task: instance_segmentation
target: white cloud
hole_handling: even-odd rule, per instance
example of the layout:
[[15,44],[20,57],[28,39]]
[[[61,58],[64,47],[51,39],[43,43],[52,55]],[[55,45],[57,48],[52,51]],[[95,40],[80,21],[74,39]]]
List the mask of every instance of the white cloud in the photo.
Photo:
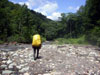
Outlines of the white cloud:
[[22,5],[25,4],[29,7],[28,8],[32,9],[34,5],[35,6],[36,5],[36,1],[34,0],[28,0],[25,2],[20,2],[18,3]]
[[42,6],[39,7],[35,9],[35,11],[39,12],[47,16],[47,14],[51,13],[55,11],[56,11],[56,10],[58,7],[57,3],[53,2],[48,2]]
[[[36,12],[39,12],[46,16],[47,16],[47,18],[54,20],[55,20],[59,19],[57,18],[62,16],[61,15],[58,11],[57,13],[58,5],[56,2],[51,2],[48,0],[28,0],[25,2],[20,2],[18,3],[22,5],[25,4],[29,7],[28,8],[35,10]],[[35,6],[35,9],[34,8]]]
[[25,4],[29,7],[27,8],[33,9],[34,6],[41,5],[47,2],[48,1],[42,0],[28,0],[25,2],[20,2],[18,3],[22,5]]
[[78,6],[77,5],[76,10],[79,10],[80,7]]
[[59,17],[61,17],[61,13],[57,12],[53,12],[51,16],[47,16],[47,18],[54,20],[58,20]]
[[68,9],[72,10],[75,9],[71,6],[69,6]]
[[76,7],[70,6],[66,9],[71,10],[77,11],[80,7],[78,6]]
[[[41,13],[43,13],[41,14],[48,16],[46,17],[53,20],[57,20],[59,16],[60,18],[61,14],[58,12],[55,11],[58,9],[58,4],[55,2],[48,2],[42,6],[40,6],[34,10]],[[49,17],[48,15],[49,13]]]

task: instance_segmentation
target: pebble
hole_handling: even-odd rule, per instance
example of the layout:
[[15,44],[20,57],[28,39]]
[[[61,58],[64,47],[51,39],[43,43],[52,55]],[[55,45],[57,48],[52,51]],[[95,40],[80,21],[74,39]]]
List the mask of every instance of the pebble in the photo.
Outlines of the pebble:
[[6,65],[1,65],[0,67],[2,68],[6,68],[8,66]]
[[24,73],[24,75],[31,75],[28,73]]
[[10,54],[13,54],[15,52],[10,52]]
[[13,71],[8,70],[4,70],[2,73],[2,75],[9,74],[13,72]]
[[31,61],[31,62],[35,62],[34,57]]
[[[48,45],[44,46],[43,44],[43,49],[40,51],[41,57],[43,54],[44,56],[43,57],[42,59],[37,59],[39,60],[34,61],[33,54],[33,50],[29,50],[28,48],[22,50],[21,48],[20,50],[13,52],[14,51],[9,52],[10,57],[9,58],[11,59],[5,60],[0,60],[3,62],[1,63],[6,63],[7,61],[7,65],[3,64],[1,65],[1,67],[6,68],[8,69],[4,71],[2,68],[2,70],[3,74],[1,75],[7,75],[5,74],[11,75],[9,74],[13,72],[16,70],[12,71],[11,70],[10,68],[14,69],[14,64],[15,66],[19,71],[20,72],[24,73],[22,74],[25,75],[29,75],[31,74],[27,72],[30,70],[30,71],[32,70],[33,72],[34,68],[37,69],[40,69],[35,71],[37,72],[37,73],[43,69],[50,68],[51,70],[52,71],[47,71],[49,70],[45,71],[44,70],[42,71],[46,74],[41,73],[43,74],[40,73],[39,75],[65,75],[60,72],[64,72],[62,70],[69,72],[69,70],[71,74],[72,71],[72,74],[73,75],[75,75],[75,73],[73,73],[72,70],[73,68],[77,70],[77,65],[81,65],[80,67],[85,69],[86,68],[92,69],[92,71],[97,70],[98,74],[96,75],[99,75],[99,73],[97,65],[100,64],[99,62],[100,58],[100,57],[97,58],[97,60],[95,60],[95,56],[99,56],[98,55],[99,54],[94,51],[86,49],[82,47],[80,47],[76,49],[75,49],[71,44],[69,48],[69,45],[65,47],[62,47],[58,49],[57,48],[56,44],[55,46],[51,45]],[[6,59],[6,54],[8,53],[3,53],[3,56],[2,53],[0,53],[1,54],[3,59]],[[55,56],[57,55],[53,55],[53,54],[57,54],[56,53],[57,51],[57,53],[63,55],[61,56],[59,55]],[[71,64],[72,66],[74,62],[77,63],[77,64],[72,67]],[[93,65],[95,66],[96,64],[96,68],[89,67]],[[54,71],[53,73],[52,69],[54,70],[61,71],[59,72]],[[46,60],[45,57],[49,58],[48,59],[47,61],[49,62],[44,61]],[[80,58],[76,59],[78,58],[74,57],[78,55]],[[87,60],[91,63],[87,63],[86,65]],[[44,54],[48,55],[46,57]],[[33,66],[36,64],[36,66],[34,67]],[[67,58],[68,60],[67,62],[66,60]],[[80,57],[80,55],[81,55],[83,56]],[[87,59],[86,60],[86,61],[83,60]],[[90,72],[89,72],[90,74],[92,73]],[[50,55],[47,54],[49,53]],[[65,57],[61,57],[63,56],[64,56]],[[79,60],[81,59],[82,61]],[[85,66],[83,65],[86,64]],[[80,72],[79,69],[78,71]],[[52,52],[56,52],[54,53]],[[64,58],[65,60],[63,60]],[[32,64],[32,68],[31,66]],[[70,74],[68,74],[70,75],[72,75]],[[63,53],[65,54],[62,54]],[[51,56],[52,55],[54,56]],[[49,57],[50,56],[52,57]],[[87,57],[84,57],[85,56]],[[83,61],[85,62],[82,62]],[[93,62],[90,62],[91,61]],[[61,67],[58,67],[59,66]],[[47,68],[44,68],[45,67]],[[85,71],[84,72],[85,74]],[[48,73],[49,72],[51,73]]]
[[20,57],[23,57],[23,55],[20,55]]
[[8,59],[7,64],[9,64],[13,61],[9,60]]
[[23,72],[24,72],[30,69],[28,68],[30,67],[24,67],[26,68],[22,68],[22,69],[18,71]]
[[7,58],[5,56],[1,59],[6,60]]
[[100,57],[96,59],[98,60],[99,61],[100,61]]
[[24,60],[20,60],[21,63],[24,63]]
[[15,66],[19,69],[23,68],[19,65],[20,66]]
[[21,64],[20,67],[24,67],[26,65]]
[[4,52],[1,54],[6,55],[6,53]]
[[16,63],[14,62],[8,65],[16,66]]
[[25,50],[28,50],[28,48],[25,48]]
[[90,52],[89,55],[90,56],[99,56],[94,52]]
[[[49,73],[45,73],[47,74],[42,74],[45,75],[52,75]],[[40,75],[41,75],[41,74],[40,73]]]
[[9,69],[13,68],[13,65],[9,65],[8,67]]
[[8,61],[3,60],[2,63],[4,63],[4,64]]
[[49,75],[61,75],[61,73],[59,72],[53,72]]
[[14,53],[13,56],[18,56],[18,54],[16,53]]

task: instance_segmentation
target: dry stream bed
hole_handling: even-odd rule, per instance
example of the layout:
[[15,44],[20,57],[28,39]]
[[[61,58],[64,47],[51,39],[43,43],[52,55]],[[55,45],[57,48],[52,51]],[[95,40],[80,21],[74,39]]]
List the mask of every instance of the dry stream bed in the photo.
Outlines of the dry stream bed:
[[31,44],[20,44],[14,45],[10,44],[12,45],[0,45],[0,75],[100,75],[100,48],[89,45],[76,45],[66,44],[62,45],[48,44],[44,44],[40,50],[40,54],[39,56],[40,58],[36,60],[34,60],[33,55],[33,51],[31,47]]

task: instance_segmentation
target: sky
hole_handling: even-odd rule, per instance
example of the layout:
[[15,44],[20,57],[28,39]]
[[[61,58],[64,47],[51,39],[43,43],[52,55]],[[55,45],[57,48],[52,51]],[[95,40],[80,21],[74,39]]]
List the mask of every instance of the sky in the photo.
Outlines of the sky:
[[57,20],[59,16],[60,17],[61,17],[61,13],[67,13],[71,12],[74,13],[79,9],[81,5],[85,5],[86,0],[8,0],[14,3],[17,3],[21,5],[26,4],[28,7],[30,9],[40,13],[46,16],[48,16],[46,17],[53,20]]

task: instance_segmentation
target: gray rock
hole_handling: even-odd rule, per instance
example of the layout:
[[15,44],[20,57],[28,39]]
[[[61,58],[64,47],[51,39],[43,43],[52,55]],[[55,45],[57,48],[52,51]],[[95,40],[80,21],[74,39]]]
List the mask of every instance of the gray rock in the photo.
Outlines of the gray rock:
[[28,68],[30,67],[26,67],[24,68],[18,71],[23,72],[24,72],[30,69]]
[[6,55],[6,53],[4,52],[1,54]]
[[10,54],[13,54],[15,52],[10,52]]
[[98,57],[97,60],[100,61],[100,57]]
[[7,64],[9,64],[13,61],[9,60],[8,59]]
[[23,57],[23,55],[20,55],[20,57]]
[[28,73],[24,73],[24,75],[31,75]]
[[4,64],[8,61],[3,60],[2,63],[4,63]]
[[9,69],[13,68],[13,65],[9,65],[8,68],[11,68]]
[[24,60],[20,60],[21,63],[24,63]]
[[13,56],[18,56],[18,54],[16,53],[14,53]]
[[[42,74],[45,75],[52,75],[49,73],[45,73],[47,74]],[[41,74],[40,73],[40,75],[41,75]]]
[[0,67],[2,68],[6,68],[8,66],[6,65],[1,65]]
[[19,69],[23,68],[19,65],[20,66],[15,66]]
[[7,70],[5,70],[1,73],[3,74],[1,75],[10,74],[14,71]]
[[22,64],[21,63],[20,67],[24,67],[26,65]]
[[10,66],[16,66],[16,63],[14,62],[10,64],[8,65]]
[[90,51],[89,56],[98,56],[97,53],[93,52],[91,52]]
[[33,59],[32,57],[31,62],[35,62],[34,57]]
[[6,60],[7,59],[5,55],[4,57],[1,58],[4,60]]

